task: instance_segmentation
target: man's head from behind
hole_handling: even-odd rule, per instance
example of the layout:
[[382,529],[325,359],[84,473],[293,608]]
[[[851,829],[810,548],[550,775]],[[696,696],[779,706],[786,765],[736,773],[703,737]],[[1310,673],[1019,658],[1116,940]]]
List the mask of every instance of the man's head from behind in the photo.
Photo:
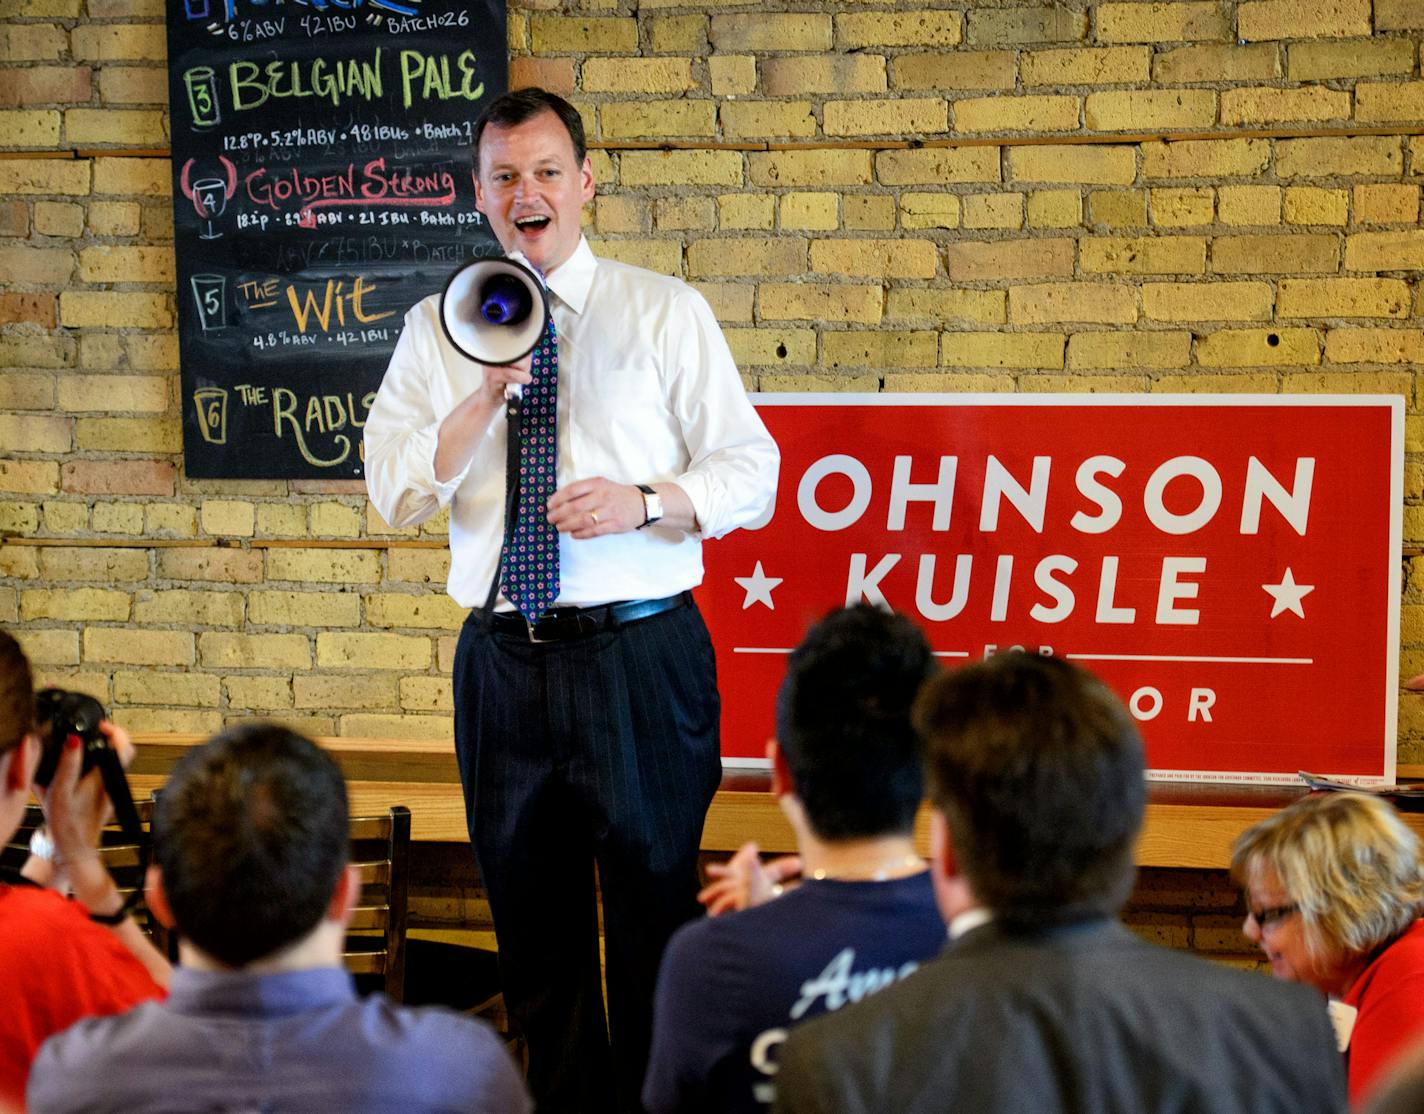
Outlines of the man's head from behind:
[[779,691],[776,714],[777,742],[794,790],[816,835],[823,840],[843,840],[910,832],[923,790],[919,747],[908,716],[916,694],[935,668],[933,656],[921,631],[908,619],[867,604],[831,613],[812,628],[790,656],[787,675]]
[[162,895],[182,936],[212,959],[234,969],[267,957],[306,937],[324,919],[342,877],[348,856],[349,828],[346,788],[339,766],[314,743],[278,725],[256,722],[227,730],[180,760],[159,797],[155,818],[154,862],[161,873]]
[[1129,895],[1134,876],[1133,848],[1146,803],[1142,742],[1125,708],[1100,681],[1057,658],[1012,652],[945,674],[926,688],[915,707],[914,722],[924,741],[931,799],[944,818],[954,859],[979,901],[1005,923],[1035,924],[1115,914]]

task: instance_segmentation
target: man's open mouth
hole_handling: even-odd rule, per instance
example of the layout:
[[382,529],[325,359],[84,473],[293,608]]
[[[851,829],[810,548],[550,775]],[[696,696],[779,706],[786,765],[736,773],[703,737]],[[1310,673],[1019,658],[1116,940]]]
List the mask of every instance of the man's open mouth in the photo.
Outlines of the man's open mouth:
[[538,215],[524,217],[516,218],[515,223],[516,227],[525,231],[532,231],[544,228],[551,222],[548,216]]

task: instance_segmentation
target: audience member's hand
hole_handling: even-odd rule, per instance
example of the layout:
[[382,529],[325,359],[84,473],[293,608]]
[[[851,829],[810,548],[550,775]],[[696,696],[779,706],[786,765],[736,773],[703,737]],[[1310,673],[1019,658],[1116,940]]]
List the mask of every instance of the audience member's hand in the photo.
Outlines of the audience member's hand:
[[[112,808],[104,788],[100,771],[96,768],[80,778],[83,749],[77,737],[72,736],[65,742],[61,757],[49,787],[40,794],[46,818],[46,825],[60,860],[71,860],[98,846],[101,830],[112,814]],[[135,750],[127,731],[106,720],[98,726],[125,768],[131,763]]]
[[801,863],[799,856],[785,856],[762,863],[756,842],[748,842],[726,863],[708,865],[707,872],[714,880],[699,892],[698,899],[706,908],[708,916],[717,916],[725,912],[736,911],[764,903],[778,894],[783,883],[800,875]]

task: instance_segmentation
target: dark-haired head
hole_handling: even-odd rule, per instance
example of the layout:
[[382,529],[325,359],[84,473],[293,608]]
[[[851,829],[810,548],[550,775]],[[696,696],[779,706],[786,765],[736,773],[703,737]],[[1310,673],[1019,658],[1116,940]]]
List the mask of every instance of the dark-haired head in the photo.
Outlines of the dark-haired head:
[[909,833],[923,791],[919,748],[908,716],[917,692],[936,664],[920,628],[904,617],[865,604],[831,613],[814,626],[790,656],[787,674],[778,695],[776,721],[777,742],[789,770],[794,790],[816,835],[826,841]]
[[474,168],[478,177],[480,164],[480,142],[486,127],[509,128],[515,127],[545,112],[551,112],[559,118],[569,135],[573,148],[575,166],[581,166],[586,156],[586,141],[582,119],[577,110],[564,98],[536,86],[504,93],[487,106],[476,123],[474,131]]
[[19,747],[25,736],[35,728],[35,701],[32,672],[29,663],[16,639],[7,632],[0,630],[0,757]]
[[179,932],[202,951],[226,966],[238,968],[277,952],[307,935],[323,919],[348,858],[349,828],[346,786],[338,765],[312,741],[271,722],[232,727],[182,758],[157,801],[154,860],[161,871],[163,891]]
[[1129,895],[1135,874],[1133,853],[1146,802],[1144,754],[1140,737],[1125,708],[1100,680],[1059,659],[1012,651],[948,673],[928,685],[915,706],[915,724],[924,741],[931,800],[944,815],[957,860],[977,899],[1002,921],[1032,924],[1115,914]]

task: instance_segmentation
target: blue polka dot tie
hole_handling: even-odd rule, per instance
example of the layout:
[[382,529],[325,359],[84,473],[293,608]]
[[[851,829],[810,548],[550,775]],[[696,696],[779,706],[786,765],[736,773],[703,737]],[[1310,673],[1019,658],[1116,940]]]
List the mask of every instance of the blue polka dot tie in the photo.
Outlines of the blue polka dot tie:
[[547,521],[547,501],[556,489],[557,449],[557,340],[551,315],[545,331],[532,354],[532,382],[525,386],[520,407],[521,422],[519,468],[520,493],[514,529],[507,534],[503,556],[503,593],[530,622],[538,619],[552,604],[559,592],[559,543],[557,530]]

